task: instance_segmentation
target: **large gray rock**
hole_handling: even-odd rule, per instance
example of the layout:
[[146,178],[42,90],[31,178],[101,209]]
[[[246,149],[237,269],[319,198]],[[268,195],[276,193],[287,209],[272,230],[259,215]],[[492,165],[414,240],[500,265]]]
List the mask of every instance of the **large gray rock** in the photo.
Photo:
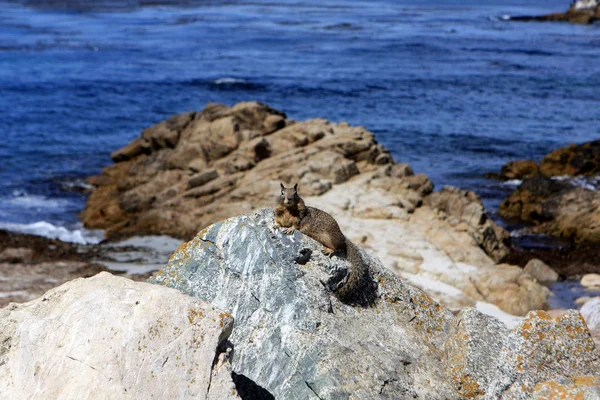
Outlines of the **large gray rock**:
[[152,278],[151,282],[176,288],[231,312],[237,322],[229,339],[233,348],[231,361],[234,378],[278,399],[381,399],[526,398],[568,378],[583,377],[568,384],[573,393],[584,390],[597,378],[600,357],[581,317],[575,310],[554,320],[542,311],[532,313],[510,333],[499,320],[472,309],[463,310],[457,318],[421,291],[402,282],[376,259],[361,251],[361,255],[372,271],[373,285],[367,286],[367,296],[357,296],[372,300],[360,306],[351,306],[337,301],[332,290],[343,283],[349,266],[345,260],[336,256],[328,258],[321,253],[322,245],[296,231],[291,237],[273,227],[273,211],[264,209],[254,214],[235,217],[207,227],[172,256],[168,266]]
[[495,378],[486,393],[486,399],[529,399],[533,393],[538,392],[544,382],[560,383],[565,378],[588,376],[592,379],[596,379],[600,373],[600,355],[580,313],[574,310],[570,310],[554,319],[544,311],[530,312],[522,323],[510,332],[505,341],[504,347],[498,356],[498,370]]
[[132,281],[103,272],[89,279],[76,279],[49,291],[42,297],[24,304],[12,304],[0,311],[0,397],[4,399],[193,399],[239,399],[231,378],[230,365],[223,353],[212,367],[218,355],[217,347],[226,340],[233,327],[233,317],[211,305],[167,288]]
[[321,254],[321,245],[297,232],[292,237],[273,229],[273,213],[269,208],[255,214],[233,218],[208,227],[174,254],[168,266],[152,278],[153,282],[173,287],[214,304],[232,313],[236,321],[230,340],[234,347],[232,362],[234,372],[250,379],[279,399],[298,398],[345,399],[352,395],[359,399],[392,398],[454,399],[459,397],[448,381],[437,351],[453,315],[419,290],[404,284],[376,260],[363,253],[363,257],[372,269],[378,300],[372,307],[353,307],[339,302],[328,290],[346,273],[347,263],[336,256],[330,259]]

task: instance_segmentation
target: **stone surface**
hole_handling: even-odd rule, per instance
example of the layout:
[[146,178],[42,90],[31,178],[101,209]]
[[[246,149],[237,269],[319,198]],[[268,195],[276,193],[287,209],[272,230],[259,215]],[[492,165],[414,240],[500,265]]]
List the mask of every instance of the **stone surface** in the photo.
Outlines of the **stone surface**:
[[538,259],[531,259],[527,264],[523,270],[528,273],[534,277],[537,281],[546,286],[550,286],[557,282],[559,276],[557,272],[555,271],[542,261]]
[[531,397],[532,392],[540,390],[536,385],[549,381],[559,382],[562,378],[592,375],[598,377],[600,369],[600,355],[581,315],[577,311],[571,310],[554,319],[542,311],[530,312],[522,323],[510,332],[503,348],[499,355],[498,371],[486,394],[486,399],[527,399]]
[[596,400],[600,399],[600,377],[596,376],[583,376],[567,379],[561,379],[557,381],[545,382],[536,385],[531,395],[531,400],[564,400],[569,399]]
[[487,388],[495,377],[497,357],[503,346],[505,338],[508,334],[508,329],[499,320],[483,314],[471,307],[463,310],[456,316],[448,333],[448,337],[441,348],[442,360],[456,390],[462,398],[480,398],[485,395]]
[[546,308],[548,291],[517,269],[499,269],[495,263],[508,253],[509,236],[506,232],[487,217],[480,199],[474,193],[451,188],[432,193],[433,185],[426,175],[415,173],[408,164],[396,164],[370,133],[361,127],[352,127],[345,123],[336,124],[320,119],[298,122],[285,119],[284,114],[259,103],[241,103],[231,107],[209,103],[202,112],[180,115],[184,122],[176,126],[181,129],[175,146],[153,146],[151,151],[117,163],[103,170],[102,174],[89,180],[97,186],[82,216],[89,226],[107,228],[109,236],[118,236],[135,232],[168,234],[188,238],[211,223],[265,206],[272,206],[279,191],[279,183],[299,183],[300,193],[309,205],[324,209],[335,217],[349,237],[379,257],[385,265],[435,296],[436,300],[455,309],[492,300],[506,312],[523,315],[532,309]]
[[[322,196],[305,198],[306,204],[320,207],[335,217],[345,235],[377,256],[384,265],[412,284],[423,289],[444,305],[454,309],[475,305],[479,302],[488,302],[498,305],[502,310],[515,315],[524,315],[530,310],[547,308],[547,301],[550,291],[538,283],[520,268],[508,266],[498,266],[484,250],[484,236],[479,233],[493,226],[489,220],[479,214],[479,218],[464,218],[468,223],[442,211],[437,211],[426,204],[405,213],[410,206],[410,197],[395,180],[388,177],[373,178],[365,174],[333,188]],[[442,198],[450,199],[458,195],[458,210],[469,209],[481,210],[481,202],[474,202],[471,206],[463,207],[463,198],[475,200],[476,196],[454,189],[447,189]],[[502,241],[498,241],[496,246],[487,246],[503,250]],[[402,208],[393,206],[403,202],[408,204]],[[485,220],[481,225],[475,225],[474,221]],[[387,216],[378,218],[373,216]]]
[[589,329],[596,331],[600,330],[600,297],[595,297],[584,304],[580,310],[581,313]]
[[582,277],[580,282],[583,287],[600,287],[600,274],[592,273],[591,274],[587,274]]
[[[168,266],[151,279],[156,283],[173,287],[231,311],[236,321],[230,340],[234,347],[232,363],[234,373],[245,376],[271,393],[276,398],[316,398],[329,399],[346,398],[351,395],[357,398],[407,398],[450,399],[458,397],[447,379],[436,352],[453,315],[419,290],[404,284],[375,259],[363,253],[363,257],[372,269],[378,297],[376,306],[364,308],[349,306],[339,302],[327,288],[339,280],[348,264],[336,256],[329,258],[321,254],[321,245],[297,232],[290,236],[273,229],[273,210],[265,209],[254,215],[236,217],[208,227],[174,254]],[[308,261],[302,254],[310,254]]]
[[284,398],[423,398],[427,399],[480,398],[526,398],[515,391],[523,387],[526,393],[533,393],[537,385],[546,382],[560,384],[567,378],[597,374],[599,357],[589,333],[578,312],[570,311],[553,321],[545,312],[530,313],[511,333],[498,320],[473,309],[465,309],[456,317],[422,292],[402,282],[376,259],[362,251],[362,258],[371,267],[375,300],[370,306],[350,306],[337,300],[331,290],[345,280],[348,263],[337,256],[330,258],[321,253],[322,245],[296,232],[290,236],[273,227],[272,209],[264,209],[254,214],[235,217],[207,227],[174,254],[168,266],[151,279],[153,283],[170,286],[231,312],[236,321],[230,340],[233,348],[231,361],[234,379],[244,381],[267,397]]
[[576,24],[591,24],[599,20],[600,20],[600,6],[598,6],[596,0],[582,0],[578,1],[575,1],[566,12],[553,13],[548,15],[536,16],[519,16],[511,17],[511,20],[518,21],[529,21],[552,22],[566,22]]
[[519,160],[515,161],[512,161],[503,166],[501,170],[500,177],[505,180],[522,179],[536,176],[539,172],[539,167],[536,161],[530,160]]
[[[0,311],[0,391],[5,398],[87,398],[104,399],[127,398],[161,399],[170,398],[238,398],[230,380],[223,382],[223,374],[228,375],[226,361],[220,358],[214,370],[213,363],[218,354],[218,346],[228,338],[233,326],[233,317],[211,305],[169,289],[116,277],[105,272],[92,278],[74,280],[48,292],[42,298],[20,305],[12,305]],[[213,385],[212,376],[218,379]]]
[[600,191],[590,190],[583,187],[575,187],[565,182],[557,181],[541,176],[534,178],[526,179],[520,187],[502,202],[499,208],[500,215],[510,219],[514,219],[534,224],[531,230],[535,232],[547,234],[579,242],[600,242]]
[[557,149],[542,158],[540,162],[540,169],[543,174],[547,176],[578,176],[582,175],[589,176],[594,176],[600,174],[600,140],[597,140],[579,145],[571,145],[567,147]]

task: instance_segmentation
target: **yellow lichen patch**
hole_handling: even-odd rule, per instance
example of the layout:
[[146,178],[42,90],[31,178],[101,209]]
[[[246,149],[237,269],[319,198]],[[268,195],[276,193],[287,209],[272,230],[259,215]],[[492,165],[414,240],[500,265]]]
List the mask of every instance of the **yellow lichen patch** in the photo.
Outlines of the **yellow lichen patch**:
[[188,259],[189,257],[189,246],[191,242],[185,242],[179,246],[177,250],[173,253],[169,260],[169,264],[170,263],[176,258],[181,258]]
[[553,321],[553,318],[546,312],[541,310],[537,310],[530,313],[531,314],[540,319],[549,321]]
[[194,324],[198,321],[204,318],[204,313],[200,310],[195,310],[194,308],[190,308],[188,311],[188,320],[190,324]]

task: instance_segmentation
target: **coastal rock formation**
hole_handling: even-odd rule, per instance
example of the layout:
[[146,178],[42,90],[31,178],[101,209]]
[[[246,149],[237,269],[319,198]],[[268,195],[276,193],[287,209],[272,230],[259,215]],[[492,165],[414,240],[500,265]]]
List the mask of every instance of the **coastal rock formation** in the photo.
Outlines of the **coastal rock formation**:
[[299,183],[300,193],[309,205],[323,209],[336,217],[346,235],[379,257],[385,265],[428,292],[444,304],[456,309],[482,302],[493,302],[506,312],[522,315],[533,309],[545,308],[549,292],[519,268],[498,268],[495,263],[508,253],[508,234],[487,217],[479,198],[473,193],[450,188],[432,194],[433,184],[424,174],[415,174],[409,165],[396,163],[369,131],[343,123],[336,124],[319,119],[302,122],[291,121],[281,112],[259,103],[239,103],[232,107],[210,103],[203,111],[178,115],[147,129],[129,145],[112,154],[116,163],[88,181],[97,186],[81,216],[88,227],[105,228],[109,237],[135,233],[157,233],[189,238],[198,230],[214,222],[273,204],[281,183]]
[[42,297],[24,304],[13,304],[0,310],[0,392],[3,398],[19,399],[26,398],[102,398],[106,399],[127,398],[159,399],[174,398],[239,399],[231,375],[230,365],[227,359],[219,355],[218,348],[228,337],[233,327],[233,317],[213,306],[170,289],[117,277],[104,272],[91,278],[74,280],[49,291]]
[[540,174],[532,177],[525,178],[517,190],[505,199],[499,207],[499,212],[503,217],[535,224],[532,231],[551,235],[579,242],[600,242],[600,191],[572,184],[565,180],[556,180],[555,176],[597,176],[600,172],[600,141],[596,141],[577,146],[572,146],[556,150],[543,158],[539,168]]
[[277,398],[346,398],[351,394],[359,398],[422,398],[431,399],[478,398],[512,398],[515,388],[522,386],[525,394],[544,389],[537,384],[564,383],[561,379],[597,375],[600,357],[579,314],[573,311],[553,320],[543,312],[530,313],[522,323],[510,332],[497,320],[472,309],[463,310],[457,317],[422,292],[402,282],[376,259],[361,251],[362,258],[371,268],[375,303],[366,307],[354,307],[341,303],[331,292],[346,278],[348,262],[336,256],[330,258],[322,255],[322,245],[297,232],[289,236],[273,226],[273,212],[267,208],[254,214],[236,217],[207,227],[174,254],[168,266],[153,277],[151,282],[172,287],[229,311],[236,320],[230,339],[233,349],[231,362],[234,375],[243,376]]
[[550,286],[557,282],[559,276],[557,272],[555,271],[542,261],[538,259],[532,259],[525,265],[524,271],[528,273],[535,278],[542,284],[546,286]]
[[596,0],[580,0],[572,3],[568,11],[561,13],[553,13],[548,15],[536,16],[519,16],[511,17],[510,20],[519,21],[550,21],[567,22],[577,24],[590,24],[600,20],[600,6]]

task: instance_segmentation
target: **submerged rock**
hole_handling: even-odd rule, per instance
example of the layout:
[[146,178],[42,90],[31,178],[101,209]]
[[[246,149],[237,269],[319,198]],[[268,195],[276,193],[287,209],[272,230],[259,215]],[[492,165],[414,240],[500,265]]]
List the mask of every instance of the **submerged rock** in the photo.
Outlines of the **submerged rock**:
[[577,312],[571,312],[553,322],[544,312],[530,313],[526,320],[509,333],[502,323],[473,309],[464,309],[457,318],[424,293],[402,282],[376,259],[361,251],[361,255],[371,271],[375,301],[369,306],[351,306],[340,302],[333,294],[334,288],[343,283],[349,266],[345,260],[336,256],[329,258],[321,253],[322,245],[296,231],[291,237],[273,227],[273,210],[264,209],[254,214],[232,218],[207,227],[174,254],[167,267],[151,278],[151,282],[172,287],[229,311],[236,320],[230,340],[233,347],[232,366],[234,376],[243,376],[246,381],[263,389],[276,398],[398,398],[450,399],[459,398],[511,398],[513,391],[522,384],[527,393],[532,393],[538,384],[579,376],[597,374],[599,356],[582,319]]
[[232,381],[229,362],[219,355],[218,348],[228,337],[233,327],[233,320],[230,315],[206,303],[169,289],[116,277],[105,272],[88,279],[76,279],[48,292],[42,297],[30,302],[18,305],[14,304],[0,311],[0,393],[6,399],[40,398],[49,399],[68,398],[72,399],[93,398],[109,399],[124,398],[157,399],[176,398],[239,399]]

